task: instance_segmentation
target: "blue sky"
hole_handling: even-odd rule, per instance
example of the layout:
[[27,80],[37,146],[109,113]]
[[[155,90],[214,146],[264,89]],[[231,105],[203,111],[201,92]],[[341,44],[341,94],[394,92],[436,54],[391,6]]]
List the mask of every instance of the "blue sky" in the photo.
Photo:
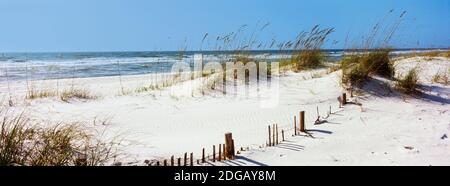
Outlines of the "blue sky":
[[[186,45],[191,50],[198,50],[204,34],[209,33],[210,39],[218,35],[223,35],[237,30],[241,25],[248,24],[248,33],[267,23],[271,24],[256,37],[261,41],[274,39],[284,41],[295,38],[300,31],[309,29],[318,23],[323,27],[333,27],[337,31],[331,35],[330,41],[340,41],[336,44],[327,44],[326,48],[341,48],[351,45],[356,45],[362,40],[362,36],[367,35],[375,24],[383,19],[388,27],[404,11],[408,12],[391,44],[396,47],[450,47],[450,0],[313,0],[126,0],[0,0],[0,52],[82,51],[139,51],[162,50],[178,50]],[[202,48],[213,47],[212,40]],[[392,14],[387,13],[392,9],[396,10]]]

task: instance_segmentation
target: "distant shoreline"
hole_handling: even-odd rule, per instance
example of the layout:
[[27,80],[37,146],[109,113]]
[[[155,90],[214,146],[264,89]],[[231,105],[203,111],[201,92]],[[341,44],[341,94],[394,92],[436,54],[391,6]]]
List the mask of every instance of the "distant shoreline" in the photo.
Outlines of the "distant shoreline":
[[[0,58],[2,54],[43,54],[41,53],[50,54],[58,54],[65,53],[69,54],[78,53],[84,53],[88,54],[93,53],[172,53],[179,54],[180,52],[191,53],[234,53],[239,51],[254,52],[292,52],[296,50],[278,50],[275,49],[271,50],[190,50],[186,51],[166,50],[157,51],[159,50],[154,50],[144,51],[146,50],[138,51],[134,51],[132,50],[128,51],[126,50],[122,51],[116,50],[118,51],[32,51],[28,52],[18,51],[8,51],[0,52]],[[438,47],[436,48],[392,48],[393,51],[424,51],[441,50],[445,51],[446,50],[450,50],[450,47]],[[362,48],[358,49],[321,49],[325,52],[348,51],[373,51],[378,49],[365,49]]]

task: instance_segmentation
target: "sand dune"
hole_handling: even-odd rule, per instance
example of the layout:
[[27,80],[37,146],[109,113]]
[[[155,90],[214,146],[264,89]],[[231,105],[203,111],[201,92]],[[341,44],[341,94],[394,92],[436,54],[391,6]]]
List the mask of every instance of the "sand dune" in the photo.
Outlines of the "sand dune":
[[[429,87],[422,97],[411,97],[384,89],[382,85],[392,83],[382,78],[374,78],[366,87],[366,94],[354,99],[363,105],[350,105],[340,109],[337,99],[344,91],[340,84],[340,72],[323,73],[319,76],[313,75],[316,71],[297,73],[288,73],[279,77],[279,104],[272,108],[261,108],[261,99],[242,96],[222,97],[218,91],[208,92],[204,95],[188,90],[187,96],[173,96],[170,88],[145,92],[132,92],[138,88],[155,81],[155,76],[148,75],[40,81],[32,83],[39,87],[49,87],[53,89],[57,84],[60,91],[73,85],[87,89],[93,94],[99,95],[99,99],[86,101],[80,100],[72,100],[68,103],[54,97],[42,99],[22,101],[26,91],[25,82],[13,82],[10,86],[17,102],[16,110],[24,109],[36,120],[65,121],[86,121],[98,128],[108,128],[108,137],[119,135],[124,139],[125,161],[141,163],[145,160],[167,158],[172,155],[180,156],[186,152],[194,152],[196,158],[200,158],[201,149],[205,147],[210,154],[212,146],[223,143],[224,133],[233,131],[236,147],[249,147],[237,160],[224,163],[230,165],[412,165],[450,165],[450,140],[443,137],[450,135],[450,114],[449,110],[450,90],[449,85],[431,84],[430,79],[438,70],[450,68],[448,59],[436,59],[422,63],[418,57],[397,62],[398,75],[417,65],[423,66],[420,77],[423,77],[422,84]],[[286,130],[287,141],[276,147],[262,147],[267,141],[267,126],[275,123],[279,124],[281,130]],[[300,111],[306,111],[306,119],[307,127],[315,138],[298,136],[292,138],[294,117]],[[317,107],[321,116],[326,116],[331,105],[333,114],[327,119],[328,123],[314,126],[314,122],[317,118]],[[6,84],[0,87],[3,98],[8,96]],[[121,96],[122,88],[131,92]]]

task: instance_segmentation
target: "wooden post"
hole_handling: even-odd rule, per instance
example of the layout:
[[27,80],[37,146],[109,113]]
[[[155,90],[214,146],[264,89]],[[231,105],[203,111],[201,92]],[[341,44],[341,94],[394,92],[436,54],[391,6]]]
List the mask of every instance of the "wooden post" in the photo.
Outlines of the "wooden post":
[[171,159],[171,166],[174,166],[174,156],[172,156]]
[[346,93],[343,93],[342,98],[342,103],[343,105],[347,104],[347,97]]
[[317,105],[317,115],[320,120],[320,118],[319,107]]
[[269,134],[269,141],[268,146],[270,147],[272,143],[271,142],[271,128],[269,124],[268,128]]
[[273,145],[274,147],[276,142],[275,139],[276,141],[275,136],[276,130],[275,132],[276,128],[275,130],[275,124],[273,124],[273,132],[272,136],[273,140],[272,143],[273,141]]
[[156,163],[156,166],[160,167],[158,166],[160,166],[160,162],[158,160]]
[[187,166],[187,153],[185,153],[184,156],[184,166]]
[[305,127],[305,111],[301,111],[300,114],[300,131],[302,132],[306,132]]
[[178,158],[177,160],[178,166],[181,166],[181,158]]
[[232,160],[230,159],[234,159],[235,153],[234,145],[234,141],[232,137],[232,133],[226,133],[225,136],[225,154],[226,158]]
[[215,162],[216,158],[216,147],[217,146],[213,145],[213,157],[212,161]]
[[231,144],[232,155],[231,159],[234,159],[235,155],[235,148],[234,139],[230,140],[232,141]]
[[167,166],[167,161],[168,160],[164,159],[163,166]]
[[284,142],[285,141],[284,134],[284,130],[282,130],[282,141]]
[[294,116],[294,135],[297,135],[297,126],[296,122],[297,120],[297,116]]
[[205,163],[205,148],[203,148],[202,151],[202,163]]
[[198,158],[197,160],[197,164],[199,165],[200,164],[200,160]]
[[225,144],[222,145],[223,161],[224,160],[226,160],[226,156],[225,151],[226,151]]
[[190,155],[190,165],[193,166],[194,166],[194,157],[192,152]]
[[279,133],[278,128],[278,124],[276,124],[276,143],[278,146],[279,142],[279,136],[278,131]]
[[218,151],[219,149],[218,156],[218,161],[221,162],[222,160],[222,144],[219,144],[219,148]]

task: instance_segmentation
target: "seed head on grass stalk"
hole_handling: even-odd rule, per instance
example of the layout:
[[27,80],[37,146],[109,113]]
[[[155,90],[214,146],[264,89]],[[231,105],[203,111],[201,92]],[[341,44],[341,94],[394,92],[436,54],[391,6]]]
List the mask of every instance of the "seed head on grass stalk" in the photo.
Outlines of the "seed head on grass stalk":
[[292,63],[296,65],[296,69],[297,71],[316,68],[321,66],[324,58],[321,48],[327,40],[328,36],[334,32],[334,28],[329,28],[321,29],[318,24],[312,28],[310,32],[301,32],[298,36],[295,42],[287,43],[287,46],[293,47],[292,59]]

